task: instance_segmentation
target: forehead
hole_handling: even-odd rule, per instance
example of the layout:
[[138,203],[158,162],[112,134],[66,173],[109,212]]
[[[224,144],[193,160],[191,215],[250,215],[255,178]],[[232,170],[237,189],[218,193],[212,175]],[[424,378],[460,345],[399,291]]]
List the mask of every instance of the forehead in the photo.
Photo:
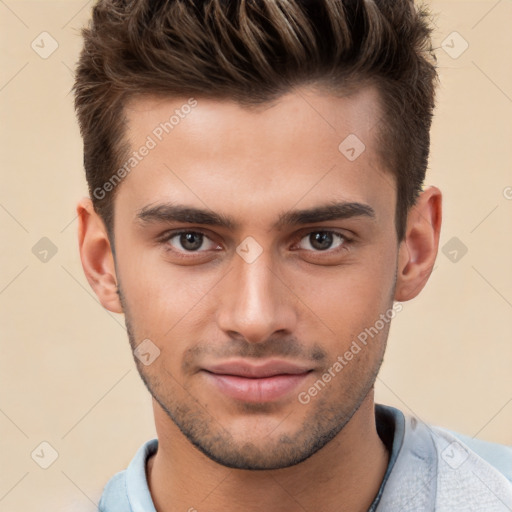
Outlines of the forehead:
[[346,200],[363,202],[385,210],[390,204],[393,215],[395,203],[395,180],[383,167],[379,156],[376,137],[380,114],[379,97],[375,89],[367,87],[350,96],[338,97],[306,88],[295,90],[270,103],[247,109],[232,101],[198,97],[169,98],[141,97],[131,100],[125,109],[128,123],[127,138],[135,159],[121,186],[117,201],[135,211],[149,204],[172,201],[210,209],[223,213],[258,216],[262,221],[299,203],[301,208],[317,206],[321,202]]

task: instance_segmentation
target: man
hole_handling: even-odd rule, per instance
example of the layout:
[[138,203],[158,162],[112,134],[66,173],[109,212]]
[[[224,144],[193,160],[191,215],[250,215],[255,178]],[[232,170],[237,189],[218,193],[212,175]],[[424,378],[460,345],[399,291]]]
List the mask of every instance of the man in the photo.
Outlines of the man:
[[512,508],[510,448],[465,438],[422,423],[396,409],[374,404],[374,383],[383,359],[391,320],[425,286],[435,262],[441,223],[441,193],[436,187],[422,188],[427,165],[436,76],[427,11],[409,1],[263,0],[244,1],[210,0],[100,0],[94,8],[92,23],[86,30],[75,84],[76,106],[84,143],[84,161],[91,197],[78,204],[80,252],[85,274],[105,309],[123,314],[139,373],[152,396],[158,438],[143,445],[128,468],[109,481],[99,506],[102,511],[379,511],[499,511]]

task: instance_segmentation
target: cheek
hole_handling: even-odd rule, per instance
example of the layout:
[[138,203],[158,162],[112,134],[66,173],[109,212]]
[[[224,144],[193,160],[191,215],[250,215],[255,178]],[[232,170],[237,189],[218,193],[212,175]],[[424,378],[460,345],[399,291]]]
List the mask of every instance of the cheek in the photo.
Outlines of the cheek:
[[311,275],[305,276],[296,275],[295,279],[297,296],[310,308],[310,317],[315,321],[324,323],[331,330],[331,334],[346,339],[350,335],[356,335],[360,331],[374,324],[377,319],[391,307],[394,287],[394,259],[390,258],[375,258],[370,262],[359,262],[351,265],[334,268],[327,273],[324,269],[315,276]]
[[148,373],[159,373],[163,365],[178,378],[181,356],[187,349],[191,342],[201,338],[205,324],[212,321],[211,311],[207,310],[209,304],[208,293],[214,288],[218,278],[217,272],[205,272],[197,268],[191,272],[190,268],[173,266],[164,260],[161,255],[156,255],[157,251],[142,251],[138,255],[135,250],[119,252],[122,256],[118,263],[118,270],[126,307],[135,345],[148,338],[159,348],[161,357],[150,366],[143,369]]
[[194,307],[215,283],[216,272],[202,268],[173,265],[165,259],[165,252],[159,248],[136,247],[136,244],[127,243],[119,251],[118,269],[123,287],[133,314],[141,315],[153,318],[157,317],[170,323],[177,317],[181,317],[189,310]]

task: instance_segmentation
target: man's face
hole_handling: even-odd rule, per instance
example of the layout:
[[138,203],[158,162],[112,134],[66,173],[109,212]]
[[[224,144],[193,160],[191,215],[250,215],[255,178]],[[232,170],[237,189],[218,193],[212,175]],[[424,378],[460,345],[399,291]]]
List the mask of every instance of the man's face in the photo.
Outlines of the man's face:
[[[194,445],[214,460],[231,467],[267,469],[286,467],[304,460],[331,440],[356,412],[372,388],[383,356],[390,321],[378,320],[391,315],[398,249],[394,219],[396,198],[394,179],[382,166],[375,140],[380,113],[376,91],[367,88],[350,97],[338,98],[307,89],[288,94],[271,105],[248,111],[232,102],[197,98],[197,106],[183,108],[188,99],[137,99],[128,106],[128,138],[133,151],[146,144],[152,147],[122,182],[115,201],[115,236],[116,270],[132,348],[147,339],[159,349],[160,355],[148,366],[136,360],[142,377],[158,404]],[[159,124],[167,122],[179,110],[168,134]],[[357,337],[368,328],[372,332],[364,345]]]

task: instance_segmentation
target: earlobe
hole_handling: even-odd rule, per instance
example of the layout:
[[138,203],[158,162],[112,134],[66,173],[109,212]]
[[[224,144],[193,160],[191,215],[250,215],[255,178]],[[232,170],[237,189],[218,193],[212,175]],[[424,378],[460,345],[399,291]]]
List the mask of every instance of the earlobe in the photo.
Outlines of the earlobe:
[[84,198],[77,204],[77,211],[79,224],[78,229],[78,238],[80,255],[84,272],[89,283],[103,306],[110,311],[118,313],[123,312],[119,297],[117,293],[117,281],[113,255],[105,225],[94,209],[90,198]]
[[442,216],[442,194],[438,188],[431,186],[424,190],[418,198],[416,203],[409,213],[406,230],[405,237],[400,246],[398,260],[397,280],[395,292],[395,301],[407,301],[417,296],[425,285],[432,271],[437,256]]

